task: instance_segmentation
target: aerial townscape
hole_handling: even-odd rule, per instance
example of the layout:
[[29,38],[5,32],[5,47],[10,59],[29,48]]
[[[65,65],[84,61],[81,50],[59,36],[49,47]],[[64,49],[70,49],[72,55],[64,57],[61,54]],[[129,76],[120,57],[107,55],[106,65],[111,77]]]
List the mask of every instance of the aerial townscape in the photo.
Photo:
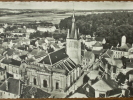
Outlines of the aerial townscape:
[[[104,13],[106,12],[96,14],[97,10],[86,15],[75,15],[79,12],[75,10],[71,10],[71,16],[61,19],[59,23],[53,24],[52,22],[40,21],[35,20],[31,22],[23,23],[22,22],[16,23],[12,22],[6,23],[1,21],[0,26],[0,98],[92,98],[96,98],[125,97],[133,97],[133,40],[132,42],[133,35],[133,20],[127,22],[127,20],[120,22],[123,17],[114,17],[110,14],[118,15],[116,14],[124,15],[128,15],[128,19],[132,18],[133,13],[132,10],[128,12],[128,11],[119,10],[115,12],[116,11],[107,11],[110,13]],[[104,25],[104,21],[112,23],[111,24],[107,31],[106,22]],[[2,16],[6,17],[7,12],[1,12],[4,10],[0,10]],[[32,14],[30,16],[30,9],[27,16],[34,17]],[[12,18],[12,14],[19,14],[14,12],[9,14]],[[123,33],[122,30],[127,30],[125,31],[130,33]],[[96,20],[97,16],[103,16]],[[101,25],[104,29],[100,30]],[[57,13],[64,14],[63,12]],[[80,20],[84,18],[84,21]],[[87,29],[85,25],[89,27]],[[81,22],[83,24],[78,24]],[[94,29],[97,28],[97,31]],[[98,22],[96,26],[96,22]],[[118,30],[117,32],[114,30]]]

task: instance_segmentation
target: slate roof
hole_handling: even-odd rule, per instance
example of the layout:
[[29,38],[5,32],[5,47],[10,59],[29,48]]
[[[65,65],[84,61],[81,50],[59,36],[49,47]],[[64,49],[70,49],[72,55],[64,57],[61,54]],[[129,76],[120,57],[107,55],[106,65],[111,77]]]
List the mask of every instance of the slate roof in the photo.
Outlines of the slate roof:
[[13,74],[11,74],[7,72],[6,71],[7,78],[13,77]]
[[44,62],[46,64],[51,64],[49,65],[57,63],[59,61],[68,57],[68,56],[65,51],[65,48],[63,48],[57,51],[53,51],[55,52],[50,53],[43,59],[38,63],[43,63]]
[[7,80],[8,84],[8,90],[6,90],[6,82],[3,82],[1,86],[0,85],[0,90],[8,92],[13,94],[20,95],[20,92],[22,88],[22,84],[23,84],[25,83],[17,79],[12,78],[8,78]]
[[[83,85],[78,88],[75,92],[84,94],[88,97],[95,97],[95,91],[93,87],[87,83]],[[89,88],[89,92],[85,90],[87,89],[85,88]]]
[[116,79],[118,82],[118,84],[124,83],[126,79],[126,76],[121,72],[117,75]]
[[18,49],[23,50],[25,50],[25,47],[21,46],[19,47],[18,48]]
[[0,71],[4,71],[6,70],[0,67]]
[[8,48],[6,51],[8,51],[5,53],[9,56],[11,56],[15,50],[13,49]]
[[107,91],[106,95],[107,93],[107,97],[116,97],[116,96],[121,94],[122,92],[123,91],[119,88],[117,89],[116,89],[108,91]]
[[7,64],[15,65],[16,66],[20,66],[21,65],[21,61],[20,61],[13,59],[9,58],[9,59],[6,58],[2,60],[2,63]]
[[21,65],[21,61],[16,61],[18,60],[11,59],[11,60],[10,64],[14,65],[19,66]]
[[27,56],[28,55],[26,55],[18,56],[22,59],[25,59]]
[[1,63],[8,64],[10,64],[11,60],[12,59],[8,59],[7,58],[3,59]]
[[52,71],[54,72],[61,73],[66,75],[75,68],[77,67],[75,63],[70,59],[69,58],[65,60],[53,65],[52,68],[53,66]]
[[35,98],[48,98],[52,95],[51,94],[44,91],[39,88],[31,87],[33,86],[23,85],[22,93],[21,98],[32,98],[32,94],[34,97]]

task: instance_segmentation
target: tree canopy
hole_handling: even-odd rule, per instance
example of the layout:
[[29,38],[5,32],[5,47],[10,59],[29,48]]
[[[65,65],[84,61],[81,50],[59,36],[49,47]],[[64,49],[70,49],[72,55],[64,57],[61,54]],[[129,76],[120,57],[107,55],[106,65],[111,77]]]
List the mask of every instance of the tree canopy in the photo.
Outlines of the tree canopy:
[[[96,14],[83,15],[79,16],[75,16],[76,24],[77,28],[79,28],[80,33],[84,34],[85,35],[91,35],[91,37],[94,33],[97,36],[101,37],[105,37],[108,42],[109,43],[114,46],[115,46],[119,43],[120,45],[121,41],[121,38],[124,34],[127,38],[127,43],[133,43],[133,20],[132,15],[133,17],[133,12],[128,12],[125,11],[121,12],[114,12],[110,13]],[[69,17],[62,20],[61,20],[59,25],[60,29],[71,29],[72,17]]]

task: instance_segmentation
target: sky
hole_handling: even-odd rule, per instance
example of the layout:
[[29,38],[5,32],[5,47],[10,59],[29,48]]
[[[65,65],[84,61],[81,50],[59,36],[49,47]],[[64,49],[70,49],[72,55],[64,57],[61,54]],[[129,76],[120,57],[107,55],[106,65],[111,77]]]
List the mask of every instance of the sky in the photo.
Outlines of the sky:
[[129,2],[120,1],[122,2],[108,2],[110,1],[102,2],[88,2],[90,1],[86,2],[72,2],[74,1],[68,2],[35,2],[31,1],[33,2],[0,2],[0,8],[18,9],[72,9],[74,8],[76,10],[91,10],[106,9],[133,9],[133,2],[129,1]]

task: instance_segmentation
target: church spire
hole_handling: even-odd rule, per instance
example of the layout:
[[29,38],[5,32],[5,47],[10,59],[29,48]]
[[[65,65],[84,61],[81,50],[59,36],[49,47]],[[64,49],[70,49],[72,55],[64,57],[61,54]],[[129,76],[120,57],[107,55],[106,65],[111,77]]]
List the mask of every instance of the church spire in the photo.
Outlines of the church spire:
[[67,38],[70,38],[69,30],[68,28]]
[[71,31],[71,35],[70,38],[74,38],[75,34],[76,27],[75,22],[75,17],[74,10],[73,10],[72,23]]
[[74,8],[73,10],[73,14],[72,19],[72,23],[75,23],[75,17]]
[[74,39],[78,39],[78,35],[77,30],[75,30],[75,34]]

